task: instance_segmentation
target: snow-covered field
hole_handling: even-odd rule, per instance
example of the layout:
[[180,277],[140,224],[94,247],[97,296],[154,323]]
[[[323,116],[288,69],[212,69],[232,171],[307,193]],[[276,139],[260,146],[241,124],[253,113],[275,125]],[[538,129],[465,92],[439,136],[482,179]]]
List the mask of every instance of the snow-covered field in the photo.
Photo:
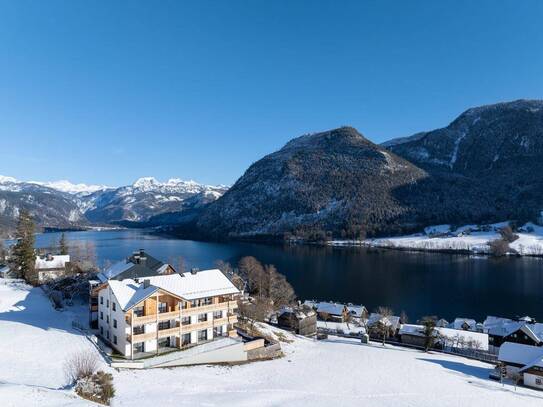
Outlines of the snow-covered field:
[[[236,366],[202,366],[166,369],[113,371],[117,394],[113,402],[113,406],[167,406],[171,405],[240,406],[329,406],[436,406],[542,406],[543,392],[521,388],[515,391],[511,385],[503,386],[487,378],[491,366],[482,363],[448,355],[426,353],[389,346],[363,345],[355,340],[336,338],[321,342],[285,334],[291,342],[282,344],[286,356],[281,359]],[[71,328],[69,320],[75,314],[54,311],[38,289],[0,280],[0,406],[75,406],[92,404],[76,398],[69,390],[56,390],[64,384],[62,365],[65,354],[81,348],[94,353],[92,345]]]
[[[488,225],[483,232],[475,225],[467,225],[452,231],[449,231],[450,225],[442,225],[426,228],[425,233],[421,233],[404,236],[370,239],[361,241],[343,240],[333,240],[329,244],[337,246],[346,246],[357,245],[369,247],[437,251],[468,251],[473,253],[484,254],[490,253],[489,243],[500,238],[499,228],[505,226],[508,222],[503,222],[498,224]],[[543,227],[530,223],[523,226],[518,234],[519,238],[509,245],[518,255],[543,256]]]

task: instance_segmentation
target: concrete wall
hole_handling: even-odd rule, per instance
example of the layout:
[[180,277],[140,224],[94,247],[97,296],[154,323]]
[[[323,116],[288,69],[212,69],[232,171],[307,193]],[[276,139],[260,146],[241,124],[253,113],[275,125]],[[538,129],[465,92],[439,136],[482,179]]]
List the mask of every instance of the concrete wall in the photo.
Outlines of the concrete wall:
[[200,364],[227,363],[240,362],[247,361],[247,352],[245,352],[243,343],[239,343],[229,346],[190,356],[180,359],[171,361],[166,363],[154,366],[152,367],[167,367],[182,366]]

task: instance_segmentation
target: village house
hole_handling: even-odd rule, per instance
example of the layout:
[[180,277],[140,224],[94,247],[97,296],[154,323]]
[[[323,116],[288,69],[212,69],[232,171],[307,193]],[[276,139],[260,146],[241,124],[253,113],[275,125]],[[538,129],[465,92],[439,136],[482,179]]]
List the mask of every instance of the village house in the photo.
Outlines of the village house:
[[294,331],[296,334],[308,336],[316,335],[317,330],[317,314],[312,308],[305,306],[293,308],[291,307],[283,307],[280,311],[277,318],[277,323],[279,327]]
[[[435,346],[446,350],[455,349],[468,349],[488,352],[489,346],[488,334],[483,333],[435,326],[433,333]],[[402,343],[421,347],[425,346],[426,339],[423,325],[403,324],[399,330],[399,334]]]
[[375,338],[381,338],[381,329],[378,328],[380,324],[388,327],[389,333],[389,337],[397,336],[400,328],[400,316],[383,316],[377,313],[371,313],[368,319],[367,324],[368,329],[370,337]]
[[35,265],[35,269],[37,281],[38,284],[42,284],[48,281],[64,276],[66,273],[67,269],[70,265],[70,255],[58,255],[46,254],[36,256]]
[[[451,329],[452,328],[457,330],[474,331],[478,331],[478,326],[477,322],[473,319],[465,318],[457,318],[453,321]],[[481,326],[481,330],[482,332],[482,328]]]
[[140,249],[127,258],[115,264],[102,272],[98,273],[95,280],[90,280],[89,305],[89,324],[92,329],[98,329],[98,291],[106,286],[107,280],[114,280],[121,281],[125,279],[135,279],[160,275],[165,275],[172,274],[176,272],[171,265],[164,263],[145,252],[144,249]]
[[525,386],[543,390],[543,348],[539,347],[509,342],[505,342],[500,348],[498,358],[499,362],[505,366],[506,376],[513,379],[517,378],[521,378]]
[[193,271],[181,274],[176,273],[132,279],[110,279],[96,289],[98,294],[98,318],[99,336],[120,354],[132,359],[151,354],[157,354],[165,351],[190,347],[211,341],[216,338],[230,335],[235,336],[233,324],[237,322],[237,298],[240,292],[220,270]]
[[319,319],[324,321],[339,322],[344,322],[349,319],[350,314],[348,308],[344,304],[329,302],[320,302],[315,304],[314,308],[316,312]]
[[362,305],[355,305],[351,303],[347,304],[347,309],[351,316],[358,319],[365,318],[367,318],[368,314],[368,312],[366,308]]

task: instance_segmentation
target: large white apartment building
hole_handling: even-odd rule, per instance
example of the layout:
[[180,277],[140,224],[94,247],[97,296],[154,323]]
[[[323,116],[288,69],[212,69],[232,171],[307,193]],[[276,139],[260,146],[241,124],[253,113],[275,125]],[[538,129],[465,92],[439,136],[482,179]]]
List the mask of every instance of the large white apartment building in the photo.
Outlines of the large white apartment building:
[[237,320],[237,298],[240,292],[219,269],[151,276],[141,278],[117,280],[110,279],[93,288],[98,300],[98,328],[100,337],[120,354],[132,359],[152,353],[157,353],[194,346],[223,336],[236,335],[233,325]]

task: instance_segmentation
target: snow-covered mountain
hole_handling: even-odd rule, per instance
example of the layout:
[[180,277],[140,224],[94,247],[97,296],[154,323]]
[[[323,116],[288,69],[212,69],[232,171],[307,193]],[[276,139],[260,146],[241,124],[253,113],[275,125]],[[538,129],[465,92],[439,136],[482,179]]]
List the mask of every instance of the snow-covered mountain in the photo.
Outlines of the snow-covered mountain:
[[199,207],[215,200],[227,190],[226,186],[210,186],[174,178],[161,182],[152,177],[139,178],[131,185],[114,188],[101,185],[74,184],[66,180],[51,182],[20,181],[12,177],[0,175],[0,234],[6,235],[12,231],[21,208],[27,208],[32,212],[39,226],[61,228],[84,226],[91,224],[116,224],[126,222],[143,222],[154,216],[169,212],[181,212],[188,208]]

